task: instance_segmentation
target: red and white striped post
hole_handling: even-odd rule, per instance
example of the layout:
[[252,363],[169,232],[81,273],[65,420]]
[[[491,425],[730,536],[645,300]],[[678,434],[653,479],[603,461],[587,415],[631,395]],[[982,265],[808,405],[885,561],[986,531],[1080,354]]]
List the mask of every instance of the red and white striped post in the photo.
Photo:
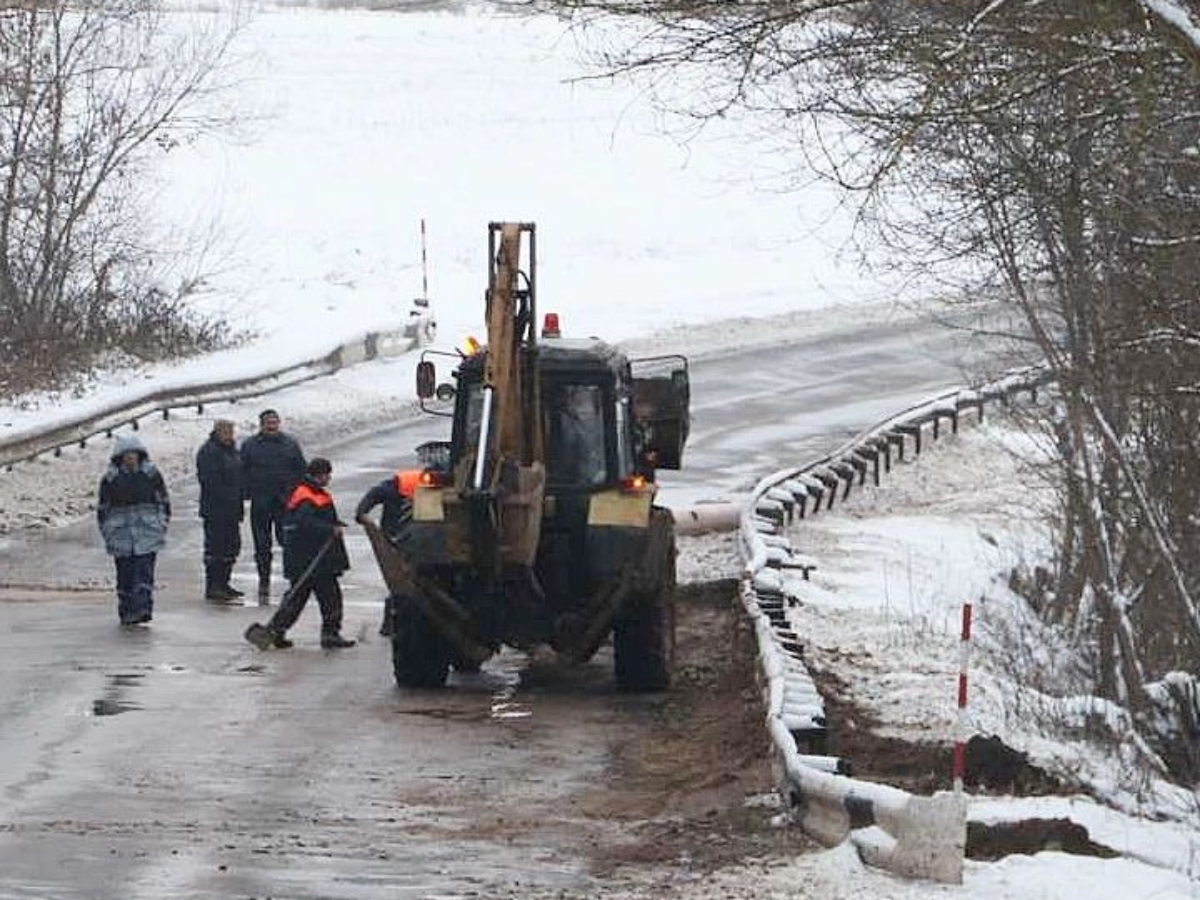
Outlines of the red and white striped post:
[[958,681],[957,711],[953,752],[953,788],[956,793],[962,793],[965,770],[965,748],[966,720],[965,713],[968,697],[968,671],[972,613],[972,604],[964,603],[962,609],[962,629],[960,645],[960,661]]
[[426,223],[423,216],[420,221],[421,241],[422,281],[422,298],[428,300],[429,296],[428,291],[427,263],[426,248]]

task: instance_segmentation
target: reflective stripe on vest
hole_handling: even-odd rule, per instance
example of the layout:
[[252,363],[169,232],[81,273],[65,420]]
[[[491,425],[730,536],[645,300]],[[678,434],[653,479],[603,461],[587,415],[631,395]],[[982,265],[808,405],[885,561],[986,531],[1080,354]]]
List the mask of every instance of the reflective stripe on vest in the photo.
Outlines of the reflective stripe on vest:
[[333,502],[331,495],[323,490],[315,489],[306,483],[302,483],[296,487],[288,501],[287,506],[288,511],[293,510],[302,503],[310,502],[318,508],[331,506]]
[[411,500],[415,493],[416,488],[420,483],[422,474],[422,470],[400,470],[395,475],[395,482],[398,493],[403,497]]

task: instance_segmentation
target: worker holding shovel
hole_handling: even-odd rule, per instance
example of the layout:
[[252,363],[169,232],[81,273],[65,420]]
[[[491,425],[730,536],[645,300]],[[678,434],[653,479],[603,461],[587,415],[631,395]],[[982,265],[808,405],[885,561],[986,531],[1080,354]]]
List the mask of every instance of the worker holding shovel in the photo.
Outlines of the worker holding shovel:
[[298,619],[311,593],[316,594],[322,618],[321,647],[328,649],[340,649],[354,646],[355,642],[340,635],[343,609],[342,595],[338,578],[350,566],[343,538],[343,523],[339,520],[332,496],[327,489],[331,479],[332,467],[328,459],[316,457],[307,464],[305,478],[292,492],[286,504],[283,530],[284,542],[284,573],[291,583],[278,609],[266,625],[254,623],[245,632],[246,639],[261,649],[276,648],[285,649],[294,646],[285,634]]

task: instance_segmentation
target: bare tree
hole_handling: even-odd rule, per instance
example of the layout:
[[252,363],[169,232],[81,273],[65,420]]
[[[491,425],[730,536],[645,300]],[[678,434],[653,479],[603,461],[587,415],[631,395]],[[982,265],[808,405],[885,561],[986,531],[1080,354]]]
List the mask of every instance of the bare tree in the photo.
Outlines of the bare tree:
[[[1096,691],[1149,717],[1153,694],[1146,686],[1176,669],[1196,673],[1200,650],[1200,517],[1200,297],[1200,61],[1196,10],[1178,0],[1099,0],[1083,5],[1062,0],[749,0],[742,2],[560,0],[549,5],[573,15],[602,39],[601,71],[642,78],[662,101],[701,127],[712,118],[733,116],[772,135],[780,151],[860,195],[861,220],[915,269],[957,280],[965,291],[1005,297],[1025,320],[1028,339],[1058,378],[1060,400],[1048,425],[1058,437],[1062,515],[1057,589],[1045,609],[1097,649]],[[1180,775],[1200,777],[1194,752]]]
[[168,285],[157,280],[161,255],[147,245],[142,191],[151,152],[163,152],[198,131],[222,125],[225,115],[212,103],[239,20],[237,14],[188,16],[169,12],[157,0],[106,0],[102,2],[12,2],[0,4],[0,322],[0,350],[17,364],[5,372],[11,380],[20,370],[48,375],[83,366],[97,353],[114,348],[149,356],[183,351],[215,339],[218,326],[191,318],[182,300],[197,284],[193,276]]

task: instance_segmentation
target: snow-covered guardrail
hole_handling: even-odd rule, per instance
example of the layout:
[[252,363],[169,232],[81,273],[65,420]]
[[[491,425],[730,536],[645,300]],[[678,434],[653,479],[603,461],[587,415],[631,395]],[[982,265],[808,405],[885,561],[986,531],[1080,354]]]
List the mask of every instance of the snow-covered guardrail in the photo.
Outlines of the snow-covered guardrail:
[[833,453],[800,467],[777,472],[759,481],[741,518],[740,543],[745,563],[740,596],[755,626],[770,734],[780,763],[781,792],[791,811],[806,832],[829,846],[851,839],[865,862],[903,875],[953,883],[961,883],[966,834],[966,805],[963,796],[944,791],[924,798],[887,785],[854,780],[845,761],[825,755],[827,726],[823,701],[803,661],[804,643],[788,624],[787,608],[800,601],[788,592],[786,574],[790,569],[806,581],[817,562],[795,552],[783,531],[789,522],[832,505],[871,478],[875,485],[908,452],[919,454],[928,439],[937,440],[947,427],[956,433],[964,415],[982,421],[986,403],[1007,402],[1017,393],[1033,394],[1052,379],[1044,369],[1025,369],[978,389],[951,391],[926,400],[874,426]]
[[388,331],[372,331],[336,346],[323,356],[269,369],[241,378],[149,389],[138,395],[127,395],[119,402],[0,438],[0,469],[10,472],[15,465],[49,453],[58,456],[66,447],[86,445],[87,441],[98,436],[110,436],[115,429],[122,427],[138,429],[140,420],[154,414],[168,419],[172,410],[195,407],[202,413],[204,405],[255,397],[328,375],[354,364],[378,358],[404,354],[431,338],[433,321],[426,308],[414,307],[410,319],[402,328]]

